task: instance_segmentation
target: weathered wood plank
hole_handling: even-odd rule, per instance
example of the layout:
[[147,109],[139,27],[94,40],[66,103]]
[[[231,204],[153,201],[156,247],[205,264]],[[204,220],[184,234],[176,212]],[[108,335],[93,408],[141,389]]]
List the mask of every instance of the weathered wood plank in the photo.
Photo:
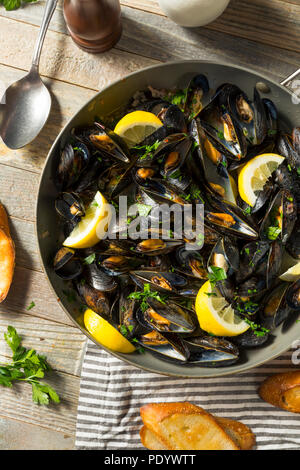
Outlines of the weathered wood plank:
[[[280,0],[250,0],[231,0],[230,4],[223,14],[216,20],[205,27],[207,29],[228,33],[238,37],[253,40],[260,43],[300,52],[300,6],[299,2],[287,2]],[[159,6],[158,1],[154,0],[121,0],[122,5],[149,12],[164,15]]]
[[[82,356],[82,351],[86,338],[79,329],[60,324],[55,323],[51,321],[35,317],[31,315],[22,315],[18,312],[5,312],[1,306],[0,309],[0,356],[11,357],[11,352],[4,339],[4,333],[7,329],[8,324],[14,326],[23,339],[23,345],[26,347],[36,349],[38,353],[46,355],[49,362],[53,369],[60,372],[64,372],[69,374],[79,376]],[[4,362],[1,358],[0,362]]]
[[22,312],[28,314],[27,308],[33,300],[35,307],[30,311],[30,315],[40,318],[46,319],[58,323],[74,326],[74,324],[61,308],[60,303],[51,289],[44,273],[30,270],[16,265],[13,281],[8,295],[5,301],[0,304],[0,312],[8,312],[9,318],[13,318],[15,314],[17,318],[22,317]]
[[[50,30],[48,31],[42,53],[40,67],[40,73],[45,76],[81,86],[98,90],[103,88],[111,82],[116,80],[131,72],[140,68],[156,63],[151,59],[138,56],[138,55],[114,49],[106,53],[99,55],[91,55],[79,49],[73,42],[69,35],[61,34]],[[38,31],[38,27],[23,23],[7,18],[1,17],[0,43],[5,45],[0,51],[0,63],[6,65],[12,66],[24,70],[28,70],[30,66],[32,53]]]
[[[201,29],[206,29],[230,34],[234,36],[256,41],[256,42],[294,51],[300,51],[300,6],[299,1],[267,0],[231,0],[230,4],[223,14],[215,21]],[[1,15],[34,24],[40,24],[41,12],[45,3],[40,1],[38,5],[26,6],[20,10],[8,12],[0,10]],[[135,10],[152,13],[164,16],[160,8],[157,0],[121,0],[121,4],[125,13],[129,7]],[[50,29],[57,31],[66,32],[66,29],[62,12],[62,0],[60,0],[56,11],[51,22]]]
[[39,257],[38,252],[37,242],[35,232],[35,224],[24,220],[10,217],[10,224],[11,234],[15,244],[16,252],[16,264],[25,268],[39,271],[43,271],[42,270]]
[[[23,423],[35,425],[57,432],[64,433],[71,436],[75,434],[76,421],[80,381],[78,377],[59,372],[53,372],[47,381],[58,393],[61,399],[61,403],[48,406],[38,406],[32,402],[31,393],[31,386],[23,383],[14,385],[12,388],[1,387],[0,412],[0,417],[8,419],[15,419],[21,421],[20,426],[20,435],[23,435]],[[0,361],[4,358],[0,356]]]
[[182,28],[165,17],[129,8],[124,8],[123,35],[117,47],[163,61],[183,59],[198,59],[229,63],[250,67],[275,79],[279,79],[287,76],[298,68],[300,54],[296,52],[284,50],[267,45],[261,46],[254,41],[236,37],[217,31],[212,31],[206,28]]
[[14,419],[9,419],[0,417],[0,449],[3,450],[72,450],[74,447],[74,443],[75,437],[71,435],[62,433],[47,429],[41,428],[43,427],[24,423]]

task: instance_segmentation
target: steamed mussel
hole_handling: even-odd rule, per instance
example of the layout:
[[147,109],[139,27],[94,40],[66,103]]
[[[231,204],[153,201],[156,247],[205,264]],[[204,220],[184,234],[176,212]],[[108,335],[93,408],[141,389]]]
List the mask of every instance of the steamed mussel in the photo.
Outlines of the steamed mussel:
[[[151,113],[156,126],[138,139],[134,131],[119,136],[117,127],[101,118],[90,126],[73,129],[67,142],[59,153],[55,181],[59,193],[55,201],[55,209],[68,242],[54,254],[53,269],[60,278],[75,288],[81,303],[106,320],[140,350],[144,349],[164,360],[186,365],[212,368],[227,367],[247,357],[244,351],[270,343],[281,325],[284,331],[300,313],[300,280],[295,276],[289,281],[280,280],[287,252],[295,265],[300,257],[300,127],[289,133],[272,100],[261,97],[256,87],[249,96],[235,84],[226,83],[213,90],[205,75],[199,74],[189,78],[183,90],[156,90],[151,87],[136,94],[123,113],[136,112]],[[254,173],[252,203],[241,193],[239,177],[241,166],[258,156],[269,153],[282,155],[277,164],[272,162]],[[210,331],[208,326],[203,326],[198,315],[203,305],[197,300],[200,289],[205,298],[202,302],[217,312],[223,325],[246,325],[242,333],[231,337]],[[88,234],[88,226],[94,219],[103,217],[105,201],[110,204],[110,217],[99,233],[97,226]],[[126,196],[131,210],[122,215],[122,198]],[[177,222],[189,222],[189,230],[181,230]],[[199,234],[195,229],[200,221],[202,229]],[[80,229],[86,234],[80,240]]]

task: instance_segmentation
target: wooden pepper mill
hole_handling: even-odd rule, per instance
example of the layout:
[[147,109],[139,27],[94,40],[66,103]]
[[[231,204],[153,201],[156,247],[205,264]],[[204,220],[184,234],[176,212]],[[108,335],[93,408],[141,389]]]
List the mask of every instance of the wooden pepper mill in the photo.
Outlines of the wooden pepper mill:
[[121,21],[121,10],[119,0],[64,0],[64,15],[70,35],[74,41],[79,47],[88,52],[97,53],[103,52],[113,47],[118,41],[121,35],[122,30]]

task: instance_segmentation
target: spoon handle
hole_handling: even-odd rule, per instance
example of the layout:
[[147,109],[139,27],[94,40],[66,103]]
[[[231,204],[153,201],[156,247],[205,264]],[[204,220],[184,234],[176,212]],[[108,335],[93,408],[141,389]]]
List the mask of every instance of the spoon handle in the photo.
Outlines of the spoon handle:
[[47,30],[51,19],[56,7],[57,3],[58,0],[47,0],[41,25],[37,41],[35,47],[32,62],[32,68],[38,70],[41,52],[41,51]]

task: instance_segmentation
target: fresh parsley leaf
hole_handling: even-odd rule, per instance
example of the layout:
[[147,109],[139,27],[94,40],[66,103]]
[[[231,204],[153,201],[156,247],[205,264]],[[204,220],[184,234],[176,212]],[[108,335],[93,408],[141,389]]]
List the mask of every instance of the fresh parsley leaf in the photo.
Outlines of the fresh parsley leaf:
[[8,326],[7,331],[8,332],[4,333],[4,337],[6,342],[14,353],[17,351],[21,343],[21,339],[17,332],[15,328],[11,326]]
[[226,279],[227,277],[226,273],[223,268],[222,268],[215,266],[209,266],[208,271],[208,278],[211,284],[214,285],[215,283]]
[[35,308],[35,303],[33,300],[26,309],[28,311],[32,309],[34,306]]
[[152,210],[152,206],[144,204],[141,204],[137,203],[136,205],[140,216],[143,217],[147,217],[151,211]]
[[273,241],[277,239],[281,232],[281,228],[273,226],[269,226],[271,227],[268,227],[267,232],[268,239]]
[[56,403],[59,403],[59,397],[53,388],[49,385],[45,383],[41,383],[39,380],[44,377],[46,371],[52,370],[47,361],[45,356],[37,354],[34,349],[28,349],[21,346],[21,339],[14,327],[8,325],[7,332],[4,334],[5,340],[12,350],[13,354],[12,362],[7,364],[0,364],[0,385],[8,387],[12,387],[14,381],[23,381],[31,384],[32,388],[32,398],[35,403],[48,405],[51,400]]
[[84,264],[90,265],[91,264],[95,261],[96,255],[97,254],[93,253],[92,254],[85,258],[84,260]]

